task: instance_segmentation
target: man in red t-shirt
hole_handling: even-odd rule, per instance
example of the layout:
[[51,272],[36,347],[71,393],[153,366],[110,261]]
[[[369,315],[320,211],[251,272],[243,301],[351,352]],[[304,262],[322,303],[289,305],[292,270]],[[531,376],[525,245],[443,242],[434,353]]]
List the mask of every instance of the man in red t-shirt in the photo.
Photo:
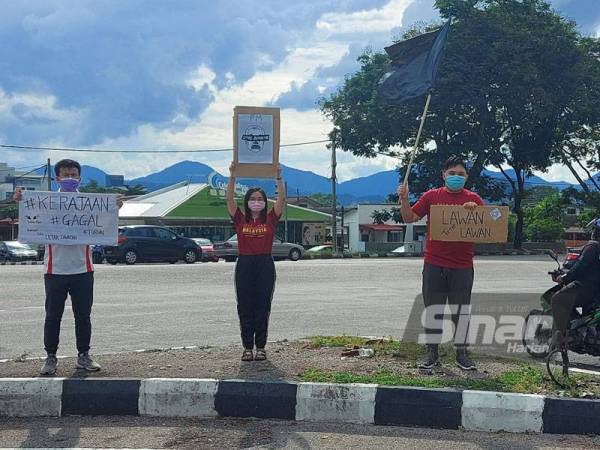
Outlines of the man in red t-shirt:
[[[476,366],[470,359],[467,353],[468,320],[470,315],[470,305],[474,274],[473,264],[474,250],[474,243],[460,242],[448,242],[431,240],[428,220],[426,247],[425,245],[422,290],[425,308],[427,309],[425,330],[428,344],[426,358],[419,364],[419,368],[430,370],[440,363],[438,349],[442,334],[442,330],[431,325],[432,319],[440,314],[446,303],[450,304],[455,331],[456,363],[462,370],[475,370]],[[419,200],[411,207],[409,201],[408,187],[404,184],[398,190],[402,216],[405,223],[416,222],[429,213],[431,205],[462,205],[468,209],[474,209],[483,204],[483,200],[476,194],[464,188],[468,176],[465,164],[460,158],[452,157],[445,163],[442,174],[446,186],[425,192]]]

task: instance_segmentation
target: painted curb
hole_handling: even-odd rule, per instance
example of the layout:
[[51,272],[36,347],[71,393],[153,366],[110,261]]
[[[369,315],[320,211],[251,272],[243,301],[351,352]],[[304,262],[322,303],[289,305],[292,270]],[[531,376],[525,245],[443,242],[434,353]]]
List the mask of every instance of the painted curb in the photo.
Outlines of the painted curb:
[[245,380],[185,379],[158,378],[136,379],[97,378],[93,379],[51,378],[0,378],[0,416],[19,417],[85,415],[137,415],[161,417],[233,417],[411,426],[485,431],[536,432],[560,434],[600,434],[600,400],[553,398],[537,395],[480,391],[381,386],[377,385],[277,382]]
[[539,395],[506,393],[467,390],[462,392],[462,427],[468,430],[485,431],[541,432],[543,425],[542,415],[544,408],[544,397]]
[[543,432],[555,434],[600,434],[600,401],[577,399],[553,398],[545,398],[545,404],[543,414]]
[[374,423],[378,425],[394,425],[458,429],[461,425],[462,395],[460,391],[448,389],[436,389],[404,387],[385,387],[379,386],[377,391]]
[[162,417],[217,417],[218,413],[215,407],[215,400],[218,388],[218,381],[211,379],[143,379],[141,383],[139,393],[139,415]]
[[224,380],[219,382],[219,386],[215,401],[215,408],[221,417],[244,417],[267,418],[290,420],[295,420],[295,413],[297,384],[293,383],[237,380]]
[[63,379],[62,410],[62,415],[139,415],[138,407],[140,384],[140,379],[125,379],[105,378],[87,379]]
[[296,405],[296,420],[305,421],[338,422],[370,424],[374,423],[375,401],[377,390],[377,385],[371,384],[339,384],[317,383],[300,383],[297,390]]
[[61,407],[61,400],[63,393],[63,378],[57,378],[49,379],[45,378],[16,378],[12,379],[0,379],[0,416],[26,417],[37,416],[60,416],[62,412]]

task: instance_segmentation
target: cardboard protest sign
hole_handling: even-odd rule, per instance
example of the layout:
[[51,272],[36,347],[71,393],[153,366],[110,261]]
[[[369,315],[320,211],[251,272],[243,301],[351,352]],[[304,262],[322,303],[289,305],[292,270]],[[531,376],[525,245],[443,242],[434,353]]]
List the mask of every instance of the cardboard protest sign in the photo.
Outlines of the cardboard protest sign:
[[24,191],[22,199],[19,203],[19,241],[27,243],[39,243],[69,245],[93,244],[110,245],[117,245],[118,233],[118,210],[116,194],[101,194],[34,191]]
[[502,243],[507,241],[509,210],[508,206],[479,206],[473,210],[469,210],[460,205],[432,205],[429,213],[430,235],[431,240],[483,243]]
[[235,106],[234,110],[233,125],[234,154],[232,159],[236,164],[236,176],[241,177],[275,178],[277,165],[279,161],[280,131],[280,113],[279,108]]

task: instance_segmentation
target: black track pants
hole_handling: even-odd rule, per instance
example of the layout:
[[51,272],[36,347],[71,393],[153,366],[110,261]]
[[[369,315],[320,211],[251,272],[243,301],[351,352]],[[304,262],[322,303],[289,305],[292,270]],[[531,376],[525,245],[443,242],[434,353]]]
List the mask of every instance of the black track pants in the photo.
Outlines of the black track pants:
[[267,342],[269,317],[276,276],[274,262],[271,255],[239,255],[235,271],[235,283],[237,299],[237,308],[240,324],[242,342],[245,349],[264,348]]

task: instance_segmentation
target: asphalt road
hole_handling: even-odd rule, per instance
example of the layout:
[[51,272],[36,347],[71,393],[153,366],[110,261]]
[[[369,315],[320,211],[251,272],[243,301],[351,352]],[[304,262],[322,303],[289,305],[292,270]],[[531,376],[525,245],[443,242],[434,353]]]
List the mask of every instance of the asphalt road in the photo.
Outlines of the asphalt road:
[[[92,351],[97,354],[188,345],[215,345],[237,343],[239,336],[233,281],[234,263],[219,262],[188,265],[96,265]],[[316,260],[276,262],[277,284],[274,296],[269,340],[298,338],[321,334],[331,335],[338,334],[392,336],[400,337],[413,303],[420,291],[422,260],[415,258]],[[43,356],[42,338],[44,313],[43,266],[0,266],[0,359],[14,358],[26,352],[30,356]],[[555,267],[548,257],[482,257],[477,259],[474,292],[478,294],[501,294],[501,299],[524,293],[540,293],[551,285],[547,272]],[[68,305],[64,316],[59,355],[71,355],[75,352],[73,318]]]
[[121,417],[69,417],[65,418],[44,418],[8,419],[0,423],[0,447],[13,447],[36,448],[44,447],[91,448],[166,448],[189,449],[333,449],[363,450],[374,449],[408,449],[437,450],[441,448],[515,450],[585,449],[598,448],[600,443],[599,437],[580,436],[469,432],[460,430],[441,430],[384,426],[339,424],[301,423],[267,420],[213,419],[209,420]]

